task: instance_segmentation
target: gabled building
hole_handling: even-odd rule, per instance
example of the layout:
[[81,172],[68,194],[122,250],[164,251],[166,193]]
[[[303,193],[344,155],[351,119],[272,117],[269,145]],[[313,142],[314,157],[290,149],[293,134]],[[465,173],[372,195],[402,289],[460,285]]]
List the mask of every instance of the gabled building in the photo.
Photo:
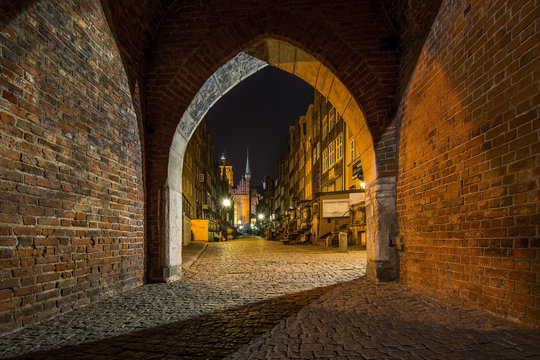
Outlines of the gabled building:
[[284,157],[276,161],[276,178],[274,183],[272,199],[274,212],[270,216],[274,221],[277,237],[303,242],[310,241],[315,243],[323,241],[326,246],[328,238],[339,228],[344,229],[348,232],[352,243],[362,243],[362,234],[365,230],[365,223],[363,173],[356,144],[353,136],[340,115],[329,101],[315,90],[313,103],[309,105],[305,115],[301,116],[290,126]]

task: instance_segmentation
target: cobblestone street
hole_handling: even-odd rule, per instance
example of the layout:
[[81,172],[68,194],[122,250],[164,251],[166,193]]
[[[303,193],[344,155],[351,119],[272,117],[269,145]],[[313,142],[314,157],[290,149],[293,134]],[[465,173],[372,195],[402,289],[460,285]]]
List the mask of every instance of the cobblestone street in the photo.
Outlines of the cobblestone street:
[[365,251],[353,249],[346,253],[305,245],[286,245],[257,238],[249,238],[220,243],[195,243],[184,249],[184,276],[182,280],[169,284],[150,284],[76,310],[46,322],[0,337],[1,357],[17,357],[21,359],[204,359],[229,358],[233,359],[304,358],[339,359],[418,358],[433,359],[519,359],[540,357],[540,339],[537,333],[479,311],[451,303],[440,298],[422,295],[397,283],[372,283],[361,277],[365,269]]
[[219,243],[209,243],[206,249],[192,266],[184,271],[184,278],[213,287],[215,286],[237,291],[248,296],[254,296],[261,299],[294,293],[356,279],[364,274],[366,263],[366,253],[353,247],[346,253],[340,252],[336,250],[309,245],[283,245],[279,242],[256,239],[240,239],[229,242]]

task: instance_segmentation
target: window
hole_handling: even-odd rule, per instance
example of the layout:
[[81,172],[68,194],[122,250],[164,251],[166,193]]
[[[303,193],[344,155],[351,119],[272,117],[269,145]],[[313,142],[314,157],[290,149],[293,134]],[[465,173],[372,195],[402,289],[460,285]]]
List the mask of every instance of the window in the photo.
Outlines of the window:
[[324,139],[326,136],[328,132],[328,118],[326,115],[323,119],[323,129],[322,138]]
[[335,143],[336,142],[332,141],[329,146],[329,166],[333,166],[336,160]]
[[313,163],[314,165],[317,159],[317,149],[315,146],[313,149]]
[[328,129],[331,130],[334,126],[336,122],[336,112],[335,108],[332,108],[329,113],[329,118],[330,116]]
[[328,148],[323,151],[323,162],[322,166],[323,168],[323,172],[327,171],[328,167]]
[[352,139],[350,143],[350,161],[353,161],[355,158],[355,152],[354,145],[355,147],[354,140],[355,139]]
[[341,134],[337,137],[336,142],[336,161],[341,159],[343,155],[343,134]]

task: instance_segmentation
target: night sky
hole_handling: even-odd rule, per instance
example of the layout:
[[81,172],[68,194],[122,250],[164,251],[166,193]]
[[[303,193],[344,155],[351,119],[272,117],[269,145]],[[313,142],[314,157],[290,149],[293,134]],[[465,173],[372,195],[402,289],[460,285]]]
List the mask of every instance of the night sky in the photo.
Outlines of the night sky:
[[297,77],[272,66],[267,66],[240,83],[232,89],[215,104],[207,113],[207,129],[214,145],[217,159],[225,151],[227,161],[233,165],[235,187],[245,171],[246,148],[249,147],[250,168],[252,176],[252,185],[260,185],[265,175],[274,176],[275,164],[276,157],[283,155],[289,127],[297,117],[305,114],[309,105],[313,100],[313,88],[307,83]]

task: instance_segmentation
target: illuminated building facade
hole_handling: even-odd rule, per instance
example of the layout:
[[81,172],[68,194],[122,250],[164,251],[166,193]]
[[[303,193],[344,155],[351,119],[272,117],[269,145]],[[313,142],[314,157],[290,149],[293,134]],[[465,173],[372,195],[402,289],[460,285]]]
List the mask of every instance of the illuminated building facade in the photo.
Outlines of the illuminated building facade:
[[250,200],[251,174],[249,164],[249,151],[246,157],[246,166],[245,173],[236,187],[230,190],[230,191],[234,206],[234,222],[236,226],[241,227],[243,232],[249,231],[250,225]]
[[202,121],[195,131],[187,145],[184,160],[182,175],[183,240],[184,245],[189,244],[193,238],[193,233],[191,227],[193,220],[198,219],[215,220],[221,218],[221,201],[226,196],[228,189],[228,182],[227,178],[223,178],[214,154],[214,147],[211,142],[211,137],[206,128],[206,121]]
[[226,160],[225,154],[223,154],[220,159],[219,167],[220,169],[220,173],[223,178],[224,174],[226,178],[228,183],[229,191],[234,187],[233,166]]
[[271,202],[272,213],[262,215],[274,219],[281,237],[294,237],[295,241],[305,242],[310,241],[315,243],[325,240],[337,227],[346,228],[353,243],[362,243],[362,234],[365,230],[364,189],[362,166],[360,162],[358,148],[353,139],[353,135],[346,125],[341,116],[324,96],[315,90],[313,102],[308,108],[305,115],[301,116],[290,126],[284,157],[276,162],[276,179],[274,179],[272,201],[264,200],[266,213]]

